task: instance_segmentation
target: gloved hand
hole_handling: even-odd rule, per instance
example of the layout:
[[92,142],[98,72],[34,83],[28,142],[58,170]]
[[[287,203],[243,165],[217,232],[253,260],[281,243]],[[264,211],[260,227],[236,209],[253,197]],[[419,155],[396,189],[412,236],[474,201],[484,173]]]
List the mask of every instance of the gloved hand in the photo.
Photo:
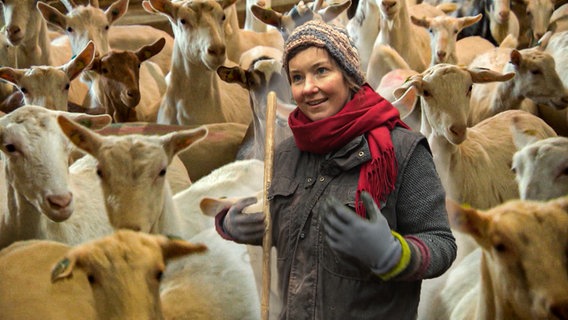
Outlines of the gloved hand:
[[327,242],[333,250],[356,258],[367,265],[376,273],[380,275],[385,274],[399,263],[402,253],[402,246],[398,239],[394,237],[386,219],[381,213],[380,210],[368,192],[362,192],[361,197],[367,213],[369,220],[364,219],[351,209],[332,197],[325,199],[323,207],[324,213],[324,230]]
[[265,227],[264,221],[265,217],[263,212],[251,213],[242,213],[243,209],[248,206],[255,203],[257,199],[254,197],[248,197],[240,200],[230,207],[223,221],[223,228],[225,232],[235,240],[235,242],[242,243],[256,243],[263,238]]

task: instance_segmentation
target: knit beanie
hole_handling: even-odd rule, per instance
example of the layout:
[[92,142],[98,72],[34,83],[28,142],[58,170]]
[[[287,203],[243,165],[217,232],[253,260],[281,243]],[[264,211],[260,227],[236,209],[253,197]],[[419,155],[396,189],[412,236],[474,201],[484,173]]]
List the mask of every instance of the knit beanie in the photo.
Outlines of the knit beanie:
[[361,86],[365,82],[365,78],[361,68],[359,54],[354,44],[351,40],[346,30],[343,28],[329,24],[321,20],[311,20],[301,25],[294,30],[286,41],[284,46],[283,63],[284,69],[289,78],[289,61],[299,52],[312,46],[326,49],[338,64],[354,81],[357,85]]

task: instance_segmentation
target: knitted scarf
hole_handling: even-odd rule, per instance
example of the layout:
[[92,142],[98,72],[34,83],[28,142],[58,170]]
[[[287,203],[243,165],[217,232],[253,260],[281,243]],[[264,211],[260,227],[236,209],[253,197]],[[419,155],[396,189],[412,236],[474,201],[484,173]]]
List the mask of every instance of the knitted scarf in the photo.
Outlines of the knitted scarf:
[[360,200],[361,191],[366,191],[370,193],[377,204],[383,202],[394,188],[397,172],[397,164],[390,132],[397,125],[408,129],[407,125],[400,119],[398,110],[366,84],[365,84],[343,108],[336,114],[327,118],[313,122],[309,119],[297,108],[290,114],[289,122],[296,144],[300,150],[318,154],[325,154],[339,149],[358,136],[365,134],[367,138],[372,159],[361,166],[355,202],[356,211],[359,216],[366,217],[364,206]]

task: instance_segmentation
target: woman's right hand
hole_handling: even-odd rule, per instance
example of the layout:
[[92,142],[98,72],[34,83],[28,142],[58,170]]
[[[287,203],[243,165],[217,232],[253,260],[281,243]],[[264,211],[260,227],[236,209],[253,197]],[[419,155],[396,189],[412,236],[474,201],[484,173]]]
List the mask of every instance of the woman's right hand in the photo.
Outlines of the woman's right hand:
[[263,212],[249,213],[243,213],[243,209],[252,204],[256,203],[257,200],[254,196],[240,200],[230,207],[223,222],[223,229],[236,243],[255,243],[262,239],[265,231],[265,221],[264,223],[265,216]]

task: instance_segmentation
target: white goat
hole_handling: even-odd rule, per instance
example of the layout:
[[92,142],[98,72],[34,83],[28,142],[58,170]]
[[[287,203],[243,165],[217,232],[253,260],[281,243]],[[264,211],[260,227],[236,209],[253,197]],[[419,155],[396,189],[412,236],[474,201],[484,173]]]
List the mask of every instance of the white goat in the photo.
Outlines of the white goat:
[[[61,243],[44,240],[33,240],[18,242],[0,252],[0,318],[7,320],[11,319],[44,320],[67,319],[102,320],[164,320],[159,294],[159,285],[167,264],[173,259],[207,250],[205,245],[192,243],[177,239],[170,239],[161,235],[151,235],[122,229],[111,235],[73,247]],[[199,294],[199,288],[191,288],[187,293]]]
[[565,319],[568,314],[568,281],[566,253],[568,249],[566,240],[568,236],[568,198],[563,198],[546,202],[514,200],[485,211],[460,207],[454,203],[448,203],[448,213],[453,226],[473,237],[481,248],[470,254],[450,272],[447,283],[440,293],[440,304],[432,308],[439,313],[431,319],[493,319],[497,320],[516,319]]
[[[81,159],[68,168],[72,145],[63,134],[55,119],[60,112],[37,106],[23,106],[0,118],[0,137],[6,181],[7,203],[2,203],[4,213],[0,225],[0,248],[18,240],[33,239],[49,239],[71,244],[77,244],[107,234],[112,230],[107,218],[100,188],[97,184],[88,183],[88,176],[80,171]],[[95,128],[107,125],[111,119],[108,115],[92,116],[83,114],[65,113],[81,122]]]
[[281,141],[292,135],[287,121],[288,115],[295,106],[290,103],[291,92],[286,76],[282,74],[282,52],[268,47],[257,47],[246,52],[243,57],[247,58],[247,53],[254,51],[251,55],[258,58],[238,67],[220,67],[217,72],[223,81],[237,83],[249,91],[253,115],[253,119],[249,127],[237,154],[236,159],[247,159],[254,158],[264,160],[265,153],[267,101],[268,93],[273,90],[277,96],[277,113],[274,126],[274,146],[278,145]]
[[511,80],[499,83],[492,83],[474,86],[471,97],[471,108],[468,123],[471,126],[489,117],[505,110],[516,109],[525,109],[523,103],[527,98],[538,104],[545,104],[557,109],[564,108],[568,105],[568,90],[563,85],[555,68],[555,62],[553,57],[539,46],[520,50],[500,47],[477,56],[469,66],[487,68],[499,72],[507,73],[514,72],[516,76]]
[[[552,34],[548,32],[540,39],[541,45],[545,47],[545,51],[551,54],[555,61],[555,69],[559,76],[565,88],[568,88],[568,55],[566,55],[566,50],[568,50],[568,30]],[[538,105],[539,116],[552,126],[559,135],[568,136],[568,109],[565,107],[561,109],[551,108],[550,106],[542,105]]]
[[559,136],[542,139],[535,137],[530,130],[524,131],[518,127],[514,120],[511,128],[517,150],[513,157],[512,168],[516,176],[516,180],[519,185],[520,199],[544,201],[563,196],[568,195],[568,138]]
[[171,2],[167,0],[153,0],[143,3],[147,7],[169,18],[175,37],[172,64],[167,90],[161,103],[157,123],[188,125],[225,122],[235,122],[248,124],[252,118],[247,91],[236,85],[220,82],[215,70],[226,62],[226,44],[222,26],[224,15],[223,9],[232,4],[232,0],[224,1],[222,5],[215,1],[209,0]]
[[[468,16],[459,18],[443,15],[430,18],[426,16],[422,18],[411,16],[412,23],[425,28],[429,31],[430,37],[431,59],[430,66],[440,63],[458,64],[467,65],[471,62],[472,57],[490,49],[495,48],[493,44],[487,40],[480,37],[466,37],[457,42],[457,36],[464,28],[477,23],[482,17],[482,13],[475,16]],[[474,43],[461,41],[465,39],[475,39]],[[458,54],[467,54],[467,57],[463,57]],[[467,43],[467,48],[460,47]]]
[[360,58],[362,70],[368,70],[369,59],[373,50],[374,44],[380,29],[380,21],[381,17],[378,5],[375,0],[359,0],[354,18],[350,19],[346,26],[346,30],[353,41],[358,50]]
[[[94,156],[98,162],[98,171],[106,201],[107,212],[112,225],[116,228],[127,228],[147,232],[178,235],[190,240],[205,243],[210,249],[202,259],[184,259],[174,264],[165,273],[161,293],[166,318],[190,317],[194,319],[210,319],[210,312],[220,312],[219,319],[251,319],[260,314],[260,305],[254,282],[254,277],[249,262],[242,259],[247,255],[245,246],[223,240],[211,226],[193,236],[187,231],[185,220],[192,219],[195,210],[187,212],[178,211],[164,178],[167,164],[174,155],[205,135],[206,130],[202,128],[175,132],[161,137],[134,135],[112,137],[108,136],[104,137],[82,127],[61,116],[59,122],[63,130],[77,146]],[[186,295],[188,288],[200,288],[200,296],[208,302],[204,305],[189,302],[196,298],[192,295]],[[129,168],[125,168],[124,163],[129,164]]]
[[263,7],[258,5],[252,5],[251,8],[252,13],[261,21],[278,29],[284,40],[286,40],[292,31],[299,26],[310,20],[317,19],[330,23],[349,7],[351,3],[351,0],[346,0],[340,3],[334,3],[324,7],[324,0],[319,0],[306,4],[302,1],[301,1],[295,5],[288,11],[284,13],[277,12],[272,9]]
[[[399,53],[403,59],[407,62],[411,69],[421,72],[427,68],[431,60],[428,34],[425,29],[412,24],[411,22],[408,4],[404,1],[400,0],[380,0],[378,3],[381,16],[380,23],[380,30],[375,41],[374,46],[382,45],[389,45]],[[375,64],[371,59],[367,69],[367,75],[372,74]],[[444,14],[441,10],[439,14]]]
[[472,127],[467,127],[467,117],[470,106],[470,95],[473,84],[494,81],[508,81],[514,74],[501,74],[492,70],[467,68],[446,64],[439,64],[418,75],[414,76],[394,94],[398,95],[406,88],[415,87],[421,97],[422,122],[420,131],[427,137],[433,153],[436,166],[448,197],[462,203],[466,203],[477,208],[490,208],[510,199],[518,198],[518,190],[514,175],[510,169],[510,162],[516,150],[511,132],[509,128],[513,117],[518,119],[523,128],[533,130],[536,136],[544,138],[556,135],[554,131],[541,119],[527,112],[515,110],[500,113]]
[[240,28],[237,13],[236,0],[235,2],[224,9],[226,17],[224,24],[224,31],[226,39],[227,53],[227,58],[233,62],[238,63],[242,54],[252,48],[259,46],[268,46],[283,51],[284,41],[279,32],[273,28],[263,32],[248,30]]
[[4,67],[0,68],[0,78],[16,86],[23,96],[23,104],[43,106],[49,109],[56,110],[67,111],[69,94],[70,84],[85,68],[89,67],[94,57],[94,45],[91,41],[78,55],[64,65],[55,67],[46,65],[16,69],[9,67]]

